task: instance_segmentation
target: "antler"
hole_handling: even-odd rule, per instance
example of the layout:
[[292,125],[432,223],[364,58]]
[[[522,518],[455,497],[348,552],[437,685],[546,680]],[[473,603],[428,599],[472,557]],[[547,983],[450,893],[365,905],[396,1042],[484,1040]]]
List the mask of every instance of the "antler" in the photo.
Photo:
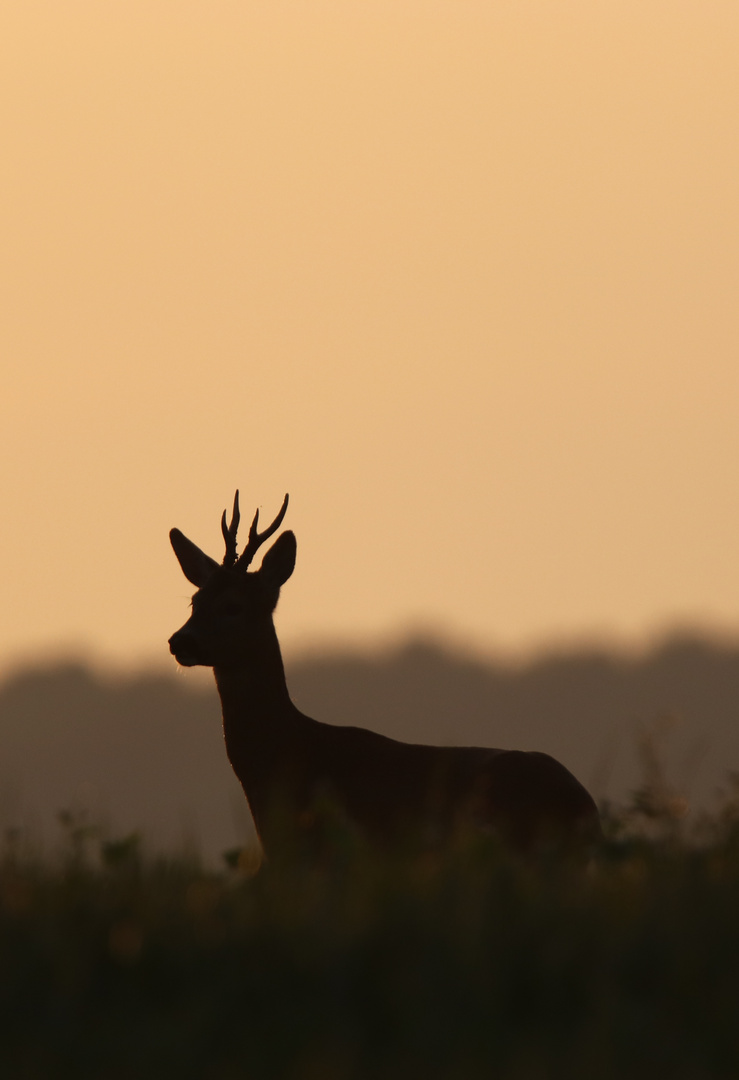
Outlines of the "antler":
[[272,535],[277,531],[283,521],[288,505],[290,495],[286,494],[280,511],[270,526],[261,533],[257,531],[259,512],[257,508],[250,530],[247,545],[235,565],[240,569],[246,570],[260,546]]
[[221,521],[221,527],[223,536],[225,541],[226,549],[222,565],[226,567],[231,567],[235,565],[237,561],[236,549],[237,543],[236,536],[240,520],[239,501],[239,492],[237,488],[235,495],[231,523],[227,526],[226,510],[224,510]]

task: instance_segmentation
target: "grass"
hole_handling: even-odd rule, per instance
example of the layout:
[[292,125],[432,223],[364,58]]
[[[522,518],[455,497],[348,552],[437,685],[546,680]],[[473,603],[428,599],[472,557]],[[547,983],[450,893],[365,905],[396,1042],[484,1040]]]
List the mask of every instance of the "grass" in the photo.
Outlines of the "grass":
[[74,818],[67,817],[68,851],[57,864],[33,860],[10,841],[0,865],[0,1076],[16,1079],[139,1080],[170,1078],[336,1080],[393,1079],[610,1080],[614,1078],[688,1080],[739,1075],[739,800],[728,798],[720,811],[688,834],[673,805],[642,791],[628,814],[606,815],[606,843],[587,870],[550,862],[524,866],[485,842],[457,849],[443,861],[430,858],[379,863],[348,846],[320,869],[291,860],[258,871],[232,853],[222,873],[206,872],[193,858],[145,860],[136,836],[102,844]]

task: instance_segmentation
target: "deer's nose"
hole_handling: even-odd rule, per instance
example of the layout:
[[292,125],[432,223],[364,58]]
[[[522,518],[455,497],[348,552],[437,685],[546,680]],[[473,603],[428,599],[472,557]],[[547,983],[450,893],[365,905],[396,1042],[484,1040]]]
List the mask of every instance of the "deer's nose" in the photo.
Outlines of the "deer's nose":
[[180,663],[186,666],[190,666],[197,663],[197,643],[194,635],[188,629],[183,627],[171,636],[168,643],[171,652]]

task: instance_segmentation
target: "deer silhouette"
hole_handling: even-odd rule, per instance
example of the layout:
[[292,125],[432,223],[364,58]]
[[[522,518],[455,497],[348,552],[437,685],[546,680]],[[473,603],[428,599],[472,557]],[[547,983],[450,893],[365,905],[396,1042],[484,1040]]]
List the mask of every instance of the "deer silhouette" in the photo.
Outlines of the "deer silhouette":
[[186,578],[196,587],[190,619],[169,639],[170,650],[181,666],[212,666],[221,701],[227,754],[246,796],[266,858],[287,850],[308,850],[328,818],[335,814],[369,846],[386,850],[398,845],[442,846],[464,830],[482,830],[498,836],[502,844],[524,853],[554,844],[583,850],[600,836],[599,814],[591,795],[563,765],[545,753],[473,747],[442,747],[404,743],[362,728],[321,723],[305,715],[291,702],[273,619],[281,588],[295,570],[296,540],[292,531],[284,531],[266,552],[258,571],[248,569],[260,546],[280,528],[288,506],[287,494],[279,514],[263,532],[258,531],[259,512],[255,513],[244,552],[237,556],[237,534],[240,518],[237,490],[230,524],[224,511],[221,524],[226,550],[220,565],[175,528],[170,533],[171,544]]

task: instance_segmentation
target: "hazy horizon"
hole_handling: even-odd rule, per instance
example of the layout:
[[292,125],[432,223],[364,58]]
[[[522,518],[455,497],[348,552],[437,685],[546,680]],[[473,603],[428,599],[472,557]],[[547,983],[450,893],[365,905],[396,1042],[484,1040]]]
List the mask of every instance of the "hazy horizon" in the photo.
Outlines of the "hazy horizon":
[[[691,809],[691,823],[733,795],[739,754],[739,646],[684,637],[664,642],[640,656],[591,651],[549,653],[516,667],[458,653],[434,642],[411,641],[375,654],[348,652],[288,658],[287,679],[293,701],[308,715],[328,723],[357,725],[412,743],[489,746],[548,752],[576,774],[600,804],[633,805],[634,794],[648,785]],[[247,806],[225,752],[218,694],[206,669],[179,674],[161,667],[131,673],[104,671],[79,661],[46,665],[38,663],[0,679],[0,829],[17,829],[32,846],[60,841],[59,811],[71,810],[112,835],[141,830],[150,848],[174,851],[199,839],[200,849],[218,862],[222,852],[252,834]]]

